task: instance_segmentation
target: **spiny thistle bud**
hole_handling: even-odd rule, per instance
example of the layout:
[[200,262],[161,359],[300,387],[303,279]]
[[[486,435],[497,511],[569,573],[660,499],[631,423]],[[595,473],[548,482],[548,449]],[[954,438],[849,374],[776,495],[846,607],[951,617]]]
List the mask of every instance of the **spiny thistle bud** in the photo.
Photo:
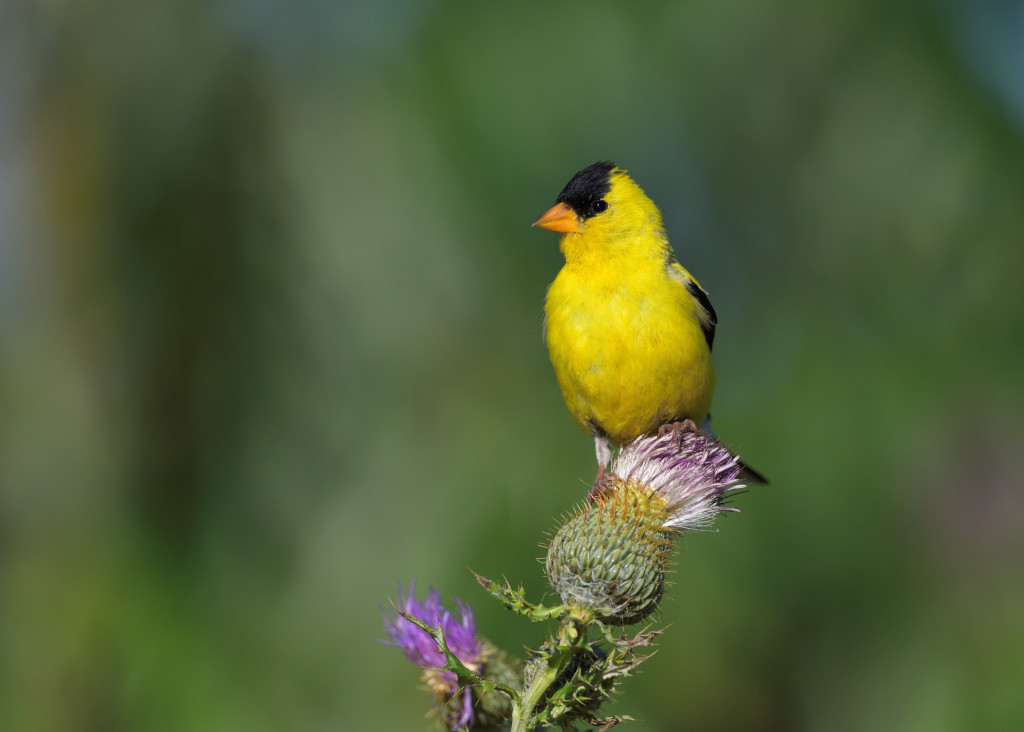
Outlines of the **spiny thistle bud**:
[[643,436],[621,449],[617,460],[592,491],[592,499],[560,527],[549,547],[545,568],[549,581],[564,603],[583,615],[611,624],[628,625],[644,619],[658,607],[663,591],[666,567],[674,535],[685,530],[708,527],[719,511],[736,511],[721,504],[724,493],[742,487],[736,483],[740,469],[738,459],[710,436],[697,430],[690,422],[665,426],[657,436]]
[[[510,716],[512,709],[510,697],[502,691],[496,690],[483,691],[474,687],[471,691],[474,697],[474,708],[475,718],[472,729],[488,729],[501,726]],[[480,674],[491,681],[498,682],[517,689],[521,686],[522,663],[510,661],[506,654],[484,638],[481,638],[482,650],[480,661]]]
[[637,622],[655,610],[662,595],[667,555],[671,548],[671,534],[662,527],[668,515],[666,501],[644,486],[612,476],[615,482],[608,481],[611,489],[599,494],[594,503],[586,505],[567,521],[556,534],[548,550],[546,569],[549,581],[565,604],[588,612],[592,617],[609,623],[626,625]]

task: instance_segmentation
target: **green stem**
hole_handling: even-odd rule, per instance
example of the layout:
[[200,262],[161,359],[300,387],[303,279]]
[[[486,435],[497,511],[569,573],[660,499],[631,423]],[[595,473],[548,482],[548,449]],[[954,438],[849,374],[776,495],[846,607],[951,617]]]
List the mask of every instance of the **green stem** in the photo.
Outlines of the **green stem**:
[[511,732],[530,732],[533,728],[533,713],[537,704],[558,676],[564,665],[565,654],[558,654],[559,663],[550,664],[555,657],[549,660],[549,664],[545,671],[535,677],[528,688],[523,691],[513,709]]
[[535,708],[550,687],[579,651],[586,635],[586,621],[571,616],[563,619],[553,651],[547,660],[547,665],[544,671],[535,676],[528,688],[523,691],[513,709],[511,732],[531,732],[534,728]]

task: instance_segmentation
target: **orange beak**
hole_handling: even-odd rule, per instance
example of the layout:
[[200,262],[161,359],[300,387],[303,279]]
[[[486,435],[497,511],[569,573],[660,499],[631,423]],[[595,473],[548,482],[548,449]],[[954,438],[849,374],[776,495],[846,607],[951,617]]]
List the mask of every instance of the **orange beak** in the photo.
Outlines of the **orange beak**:
[[531,225],[562,233],[579,233],[579,221],[577,215],[569,206],[564,203],[559,203],[547,211]]

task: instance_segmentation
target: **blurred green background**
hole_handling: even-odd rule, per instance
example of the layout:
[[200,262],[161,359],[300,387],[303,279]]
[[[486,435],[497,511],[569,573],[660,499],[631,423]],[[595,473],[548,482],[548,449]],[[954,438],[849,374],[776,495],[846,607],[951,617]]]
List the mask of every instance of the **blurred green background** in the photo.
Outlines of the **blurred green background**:
[[540,644],[542,628],[511,617],[478,588],[467,569],[524,584],[535,601],[546,591],[539,544],[584,493],[595,469],[592,445],[565,413],[541,338],[542,299],[561,262],[555,235],[529,228],[575,171],[602,158],[624,165],[662,208],[679,258],[708,289],[718,311],[716,431],[774,482],[742,495],[714,533],[689,534],[679,554],[659,652],[606,711],[637,717],[630,730],[1024,730],[1024,6],[1021,2],[541,3],[184,1],[12,2],[0,9],[0,730],[418,730],[429,726],[417,670],[384,645],[380,607],[412,578],[473,603],[481,632],[513,652]]

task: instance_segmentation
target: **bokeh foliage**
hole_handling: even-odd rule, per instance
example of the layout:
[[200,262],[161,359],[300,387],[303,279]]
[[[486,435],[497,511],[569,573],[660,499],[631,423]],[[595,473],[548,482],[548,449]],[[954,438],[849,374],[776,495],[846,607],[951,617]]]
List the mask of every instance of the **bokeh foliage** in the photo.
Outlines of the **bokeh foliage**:
[[0,730],[422,729],[427,700],[400,654],[381,646],[380,603],[414,577],[473,603],[481,632],[512,651],[539,643],[538,627],[518,624],[481,592],[465,566],[543,591],[537,543],[584,493],[594,470],[591,441],[576,430],[562,405],[540,336],[541,299],[560,262],[554,236],[528,228],[574,171],[601,158],[617,161],[661,204],[678,256],[710,292],[718,312],[716,430],[774,482],[738,498],[744,513],[684,542],[663,616],[662,649],[609,712],[634,716],[639,730],[1014,729],[1024,726],[1024,493],[1024,296],[1024,117],[1019,78],[1020,3],[886,2],[679,3],[221,2],[103,0],[78,4],[12,2],[0,14]]

